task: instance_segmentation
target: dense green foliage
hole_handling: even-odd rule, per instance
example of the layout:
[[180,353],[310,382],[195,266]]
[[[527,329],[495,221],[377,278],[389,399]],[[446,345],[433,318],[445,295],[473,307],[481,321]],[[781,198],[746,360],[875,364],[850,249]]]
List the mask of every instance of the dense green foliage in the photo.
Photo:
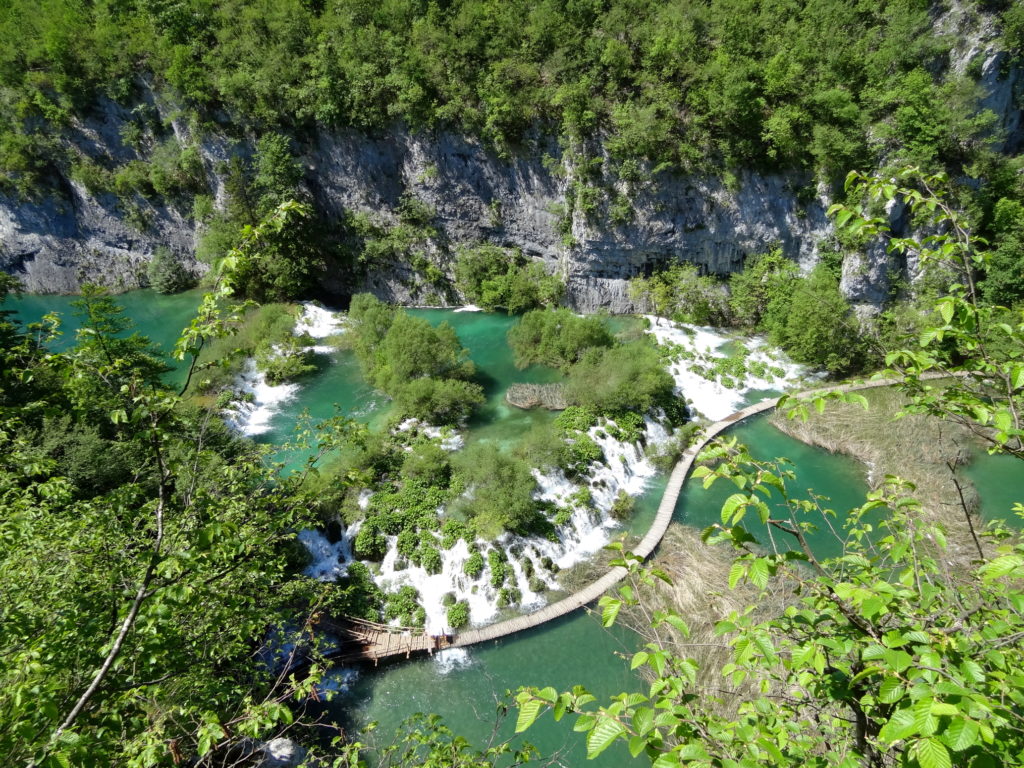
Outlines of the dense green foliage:
[[486,443],[477,443],[459,454],[456,459],[458,469],[470,497],[461,501],[456,507],[470,519],[476,532],[486,538],[494,538],[506,530],[522,533],[528,532],[539,523],[539,507],[533,496],[537,489],[536,480],[525,462],[503,452],[496,446]]
[[857,320],[853,317],[849,304],[840,293],[838,280],[826,265],[820,264],[806,277],[796,282],[788,302],[784,325],[776,315],[769,314],[767,320],[779,323],[767,327],[770,339],[781,346],[795,361],[821,367],[833,374],[850,373],[861,369],[864,357],[863,345]]
[[609,348],[592,348],[570,370],[566,386],[567,397],[572,402],[600,413],[627,411],[644,414],[659,406],[670,410],[674,403],[674,380],[666,370],[655,346],[642,340]]
[[168,294],[177,293],[190,287],[194,284],[193,278],[187,271],[181,261],[165,247],[161,247],[156,250],[147,267],[147,278],[150,285],[157,293]]
[[1015,200],[1002,198],[995,205],[992,225],[995,246],[990,258],[984,266],[984,274],[980,286],[986,300],[991,303],[1012,306],[1024,300],[1024,204]]
[[785,327],[788,305],[799,276],[799,267],[776,249],[767,254],[750,258],[742,271],[730,276],[729,283],[730,290],[729,303],[730,309],[737,323],[745,327],[768,331]]
[[[397,119],[414,126],[450,125],[505,147],[525,139],[537,124],[555,125],[568,138],[583,138],[607,130],[612,156],[623,160],[644,157],[691,166],[710,157],[744,165],[769,163],[813,167],[832,173],[902,144],[915,160],[962,154],[971,147],[976,126],[963,118],[970,89],[943,86],[934,74],[950,44],[932,32],[929,4],[915,0],[853,4],[832,0],[808,4],[743,0],[580,3],[470,0],[438,5],[411,0],[376,5],[357,1],[255,3],[186,1],[178,4],[102,3],[90,7],[61,2],[10,2],[0,20],[0,81],[6,106],[0,152],[4,171],[27,190],[59,148],[54,134],[101,95],[126,102],[136,99],[140,74],[191,113],[197,128],[225,108],[233,120],[268,129],[315,122],[377,129]],[[1011,7],[1004,16],[1009,46],[1019,47],[1021,14]],[[154,121],[143,113],[137,131]]]
[[[631,294],[637,299],[649,302],[657,314],[683,323],[733,325],[765,333],[773,344],[782,348],[795,361],[824,369],[835,376],[861,371],[874,360],[867,354],[865,338],[870,330],[853,315],[852,309],[842,294],[833,267],[824,259],[807,277],[801,277],[798,266],[777,250],[750,258],[743,270],[730,276],[727,286],[713,276],[700,276],[696,266],[677,263],[648,278],[635,278],[630,285]],[[727,385],[743,378],[747,370],[747,350],[741,348],[741,354],[694,362],[708,378],[718,379]],[[716,370],[707,370],[708,361]]]
[[590,348],[609,347],[615,343],[614,338],[601,318],[578,316],[567,308],[528,311],[507,333],[508,342],[514,354],[516,367],[523,368],[536,363],[556,368],[564,372],[580,360],[584,352]]
[[548,275],[542,263],[526,261],[519,251],[505,249],[489,245],[481,245],[474,248],[463,249],[458,255],[455,267],[456,284],[469,300],[487,310],[504,309],[510,313],[515,314],[540,306],[552,306],[560,300],[565,286],[558,275]]
[[702,274],[696,265],[688,263],[673,263],[648,278],[637,278],[630,282],[630,295],[636,300],[649,304],[656,314],[681,322],[702,325],[724,325],[730,320],[728,298],[719,280],[712,276]]
[[308,336],[295,336],[294,331],[296,320],[296,306],[280,303],[267,303],[257,306],[247,305],[244,311],[239,313],[229,335],[205,341],[199,357],[204,369],[197,382],[199,391],[208,394],[218,394],[222,392],[233,392],[237,376],[249,359],[255,359],[257,368],[265,374],[269,383],[278,384],[301,376],[314,368],[308,348],[311,341]]
[[353,322],[352,343],[367,380],[394,399],[397,412],[401,415],[420,418],[434,424],[450,424],[466,419],[475,406],[483,402],[482,387],[472,381],[475,369],[452,328],[446,322],[435,328],[424,320],[387,306],[368,294],[360,294],[353,298],[349,316]]
[[[131,335],[119,308],[99,290],[86,289],[78,306],[83,325],[71,350],[54,355],[36,344],[37,332],[25,334],[0,312],[0,507],[0,588],[6,596],[0,609],[0,750],[11,762],[44,766],[167,765],[175,755],[203,755],[224,747],[227,734],[270,735],[293,719],[285,703],[293,694],[308,695],[308,684],[278,679],[272,668],[252,661],[268,627],[288,624],[323,598],[324,587],[295,576],[294,530],[311,522],[303,472],[280,478],[262,451],[233,437],[219,420],[187,406],[159,382],[165,368],[142,337]],[[208,304],[178,346],[183,356],[196,352],[198,335],[222,333],[217,312]],[[340,423],[321,436],[327,448],[347,426]]]

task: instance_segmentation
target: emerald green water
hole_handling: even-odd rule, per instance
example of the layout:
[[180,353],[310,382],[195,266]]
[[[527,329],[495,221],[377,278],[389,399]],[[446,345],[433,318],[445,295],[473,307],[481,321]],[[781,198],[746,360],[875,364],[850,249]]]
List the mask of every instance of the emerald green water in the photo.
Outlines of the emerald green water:
[[991,455],[979,451],[968,465],[959,471],[968,477],[979,491],[981,516],[986,520],[1002,519],[1017,527],[1021,527],[1022,519],[1011,512],[1015,503],[1024,503],[1024,462],[1009,455]]
[[[837,518],[816,514],[805,519],[816,526],[816,531],[807,537],[816,552],[825,557],[838,555],[842,548],[843,521],[842,513],[863,503],[868,489],[864,465],[845,455],[828,453],[786,435],[771,425],[767,413],[751,418],[726,433],[748,446],[753,458],[769,461],[784,456],[793,463],[785,467],[795,472],[795,478],[786,484],[793,498],[811,499],[810,488],[819,496],[829,497],[820,504],[839,513]],[[698,481],[687,482],[676,506],[675,519],[701,529],[721,521],[720,511],[722,504],[728,496],[739,491],[730,481],[718,480],[706,491]],[[771,535],[754,515],[743,520],[745,525],[763,546],[771,546]],[[795,543],[777,530],[774,534],[781,548],[790,549]],[[777,511],[782,512],[781,497],[777,496]]]
[[[417,711],[440,713],[454,730],[480,745],[492,735],[496,697],[521,685],[551,685],[561,689],[582,684],[601,697],[642,686],[615,653],[631,653],[637,640],[621,630],[605,631],[595,617],[581,612],[531,631],[484,646],[473,647],[456,660],[418,659],[365,671],[331,704],[331,713],[351,729],[378,720],[381,734],[388,734],[404,719]],[[442,310],[411,310],[432,323],[450,322],[480,371],[488,402],[469,426],[468,439],[510,443],[525,433],[534,423],[552,418],[550,412],[516,410],[504,403],[504,391],[510,383],[557,381],[558,373],[541,367],[517,371],[504,338],[514,319],[500,314],[458,313]],[[303,380],[299,395],[281,409],[260,441],[278,445],[289,438],[300,413],[319,421],[338,412],[372,423],[386,418],[387,402],[365,385],[351,352],[339,351],[324,357],[319,371]],[[863,466],[846,457],[828,454],[780,433],[761,416],[730,430],[760,458],[790,457],[798,475],[792,489],[812,489],[831,498],[828,505],[841,512],[861,502],[866,491]],[[146,290],[117,297],[139,330],[167,352],[199,301],[198,292],[164,297]],[[1024,478],[1012,458],[983,456],[966,471],[982,492],[983,513],[1006,515],[1013,501],[1024,500]],[[720,482],[706,492],[697,482],[686,485],[676,509],[676,519],[701,528],[719,520],[721,501],[736,489]],[[546,755],[564,747],[566,764],[584,764],[583,739],[571,730],[571,721],[554,724],[548,715],[526,734]],[[71,296],[23,296],[8,303],[25,323],[37,320],[46,312],[57,311],[64,315],[64,335],[56,346],[63,349],[72,342],[77,324],[71,314]],[[643,532],[653,519],[665,481],[659,478],[639,500],[629,531]],[[602,768],[635,763],[619,745],[589,764]],[[840,546],[824,520],[814,542],[823,554],[834,554]],[[501,724],[499,734],[509,736],[514,724],[514,715]],[[633,321],[613,320],[615,329],[634,327]],[[771,393],[752,393],[752,401]]]
[[[147,337],[168,357],[182,331],[192,318],[202,297],[201,290],[194,290],[174,295],[162,295],[150,290],[138,290],[119,295],[114,298],[125,310],[124,316],[133,320],[135,331]],[[81,327],[73,306],[78,297],[61,295],[23,295],[18,297],[9,298],[4,307],[15,311],[17,317],[25,324],[39,321],[46,313],[57,313],[60,317],[62,335],[50,346],[59,352],[74,344],[76,331]]]

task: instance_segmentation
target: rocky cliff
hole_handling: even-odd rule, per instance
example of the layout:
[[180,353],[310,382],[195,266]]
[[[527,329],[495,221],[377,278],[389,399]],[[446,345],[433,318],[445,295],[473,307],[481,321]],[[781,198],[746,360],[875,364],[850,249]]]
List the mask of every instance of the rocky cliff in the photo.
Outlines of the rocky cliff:
[[[396,209],[403,194],[411,194],[433,211],[436,234],[426,246],[427,257],[450,276],[452,256],[460,246],[487,243],[516,248],[566,277],[568,304],[581,311],[627,312],[636,309],[626,292],[627,279],[671,260],[689,261],[720,275],[740,268],[746,256],[779,245],[788,256],[808,268],[833,232],[825,215],[829,202],[827,189],[810,186],[807,176],[742,173],[729,180],[659,174],[642,183],[588,176],[589,204],[578,205],[582,174],[573,157],[543,141],[508,158],[499,157],[477,142],[445,132],[413,134],[397,126],[389,135],[373,137],[351,132],[319,132],[305,137],[300,149],[308,194],[328,220],[341,221],[345,212],[365,212],[384,224],[397,221]],[[73,292],[85,281],[97,281],[122,290],[145,285],[145,264],[159,245],[168,247],[196,272],[203,271],[193,256],[199,234],[187,204],[135,200],[128,210],[113,194],[92,194],[66,173],[59,180],[60,195],[29,202],[0,196],[0,269],[18,275],[30,292]],[[1002,149],[1014,152],[1024,145],[1020,106],[1024,75],[982,38],[962,59],[981,62],[982,106],[994,110],[1003,130]],[[327,276],[326,290],[337,295],[365,289],[398,303],[459,300],[453,293],[441,299],[427,292],[411,264],[391,263],[358,277],[339,269]],[[140,156],[121,139],[131,113],[117,105],[105,102],[67,134],[68,144],[87,157],[124,162]],[[895,265],[879,247],[862,256],[847,257],[842,287],[852,301],[870,306],[885,299]],[[252,144],[215,135],[194,137],[168,113],[164,116],[181,142],[199,146],[211,191],[222,204],[225,183],[218,171],[222,159]]]

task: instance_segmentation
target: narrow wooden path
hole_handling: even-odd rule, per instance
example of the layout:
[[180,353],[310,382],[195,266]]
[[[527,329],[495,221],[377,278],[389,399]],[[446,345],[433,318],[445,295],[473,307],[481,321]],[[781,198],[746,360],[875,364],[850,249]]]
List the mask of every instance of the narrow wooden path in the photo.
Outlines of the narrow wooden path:
[[386,625],[361,619],[348,617],[338,620],[322,616],[317,623],[317,628],[332,635],[338,643],[337,649],[324,654],[331,660],[342,663],[372,660],[375,665],[382,659],[403,656],[409,658],[412,654],[431,653],[451,646],[452,637],[448,635],[426,635],[422,629]]
[[[627,575],[627,569],[616,566],[603,576],[575,593],[533,612],[484,627],[466,630],[451,636],[440,636],[442,640],[422,634],[412,636],[417,630],[390,627],[354,620],[364,625],[348,635],[350,641],[333,658],[337,660],[379,659],[441,649],[445,647],[463,647],[508,636],[564,616],[593,602]],[[686,450],[673,468],[651,527],[633,550],[634,554],[646,560],[655,550],[673,519],[680,492],[697,456],[705,445],[725,430],[746,419],[774,408],[779,398],[766,398],[705,427],[700,439]],[[828,392],[846,392],[893,385],[892,380],[876,380],[833,386],[824,386],[793,393],[793,397],[804,399]],[[409,639],[400,641],[382,635],[382,630],[391,635],[404,633]],[[349,620],[329,623],[343,633]],[[927,374],[921,378],[948,378],[948,374]],[[321,626],[331,631],[332,627],[322,621]]]

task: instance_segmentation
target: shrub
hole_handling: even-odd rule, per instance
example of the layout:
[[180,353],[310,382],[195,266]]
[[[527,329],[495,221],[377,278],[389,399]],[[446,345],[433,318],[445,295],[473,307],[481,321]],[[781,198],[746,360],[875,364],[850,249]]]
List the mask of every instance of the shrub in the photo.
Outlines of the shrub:
[[598,413],[623,412],[629,411],[643,414],[655,407],[668,405],[673,400],[674,380],[666,370],[656,349],[648,343],[640,341],[605,349],[592,349],[570,370],[566,390],[569,401]]
[[521,532],[527,530],[537,515],[537,508],[533,496],[536,490],[536,481],[526,463],[520,459],[505,453],[492,444],[478,443],[463,451],[457,459],[458,470],[470,495],[461,505],[462,512],[472,520],[474,528],[478,534],[486,538],[493,538],[506,530]]
[[620,490],[614,501],[610,510],[610,516],[614,519],[620,521],[626,520],[632,515],[635,504],[635,499],[624,490]]
[[636,278],[630,282],[630,295],[636,300],[643,300],[652,305],[656,314],[669,317],[679,322],[694,323],[704,325],[725,325],[729,320],[729,305],[722,281],[707,275],[701,275],[698,266],[688,263],[676,263],[648,278]]
[[185,268],[180,259],[164,246],[160,246],[156,249],[147,266],[147,278],[150,285],[156,292],[163,294],[172,294],[180,292],[194,286],[194,280]]
[[565,371],[573,364],[579,361],[586,350],[597,347],[611,347],[614,343],[614,338],[601,319],[594,317],[579,317],[566,308],[533,310],[526,313],[507,333],[508,342],[514,353],[516,367],[523,368],[532,364],[542,364]]
[[420,565],[430,574],[437,574],[441,572],[443,565],[442,556],[436,547],[428,545],[421,544],[419,551],[419,557]]
[[473,579],[478,578],[484,570],[485,564],[484,558],[479,551],[474,551],[466,561],[463,567],[464,573]]
[[476,247],[462,250],[458,255],[455,267],[456,283],[467,299],[489,310],[503,308],[513,314],[540,306],[552,306],[560,300],[564,290],[564,283],[559,277],[547,274],[541,263],[526,263],[520,252],[482,244]]
[[470,617],[469,604],[464,601],[459,601],[448,608],[446,618],[448,626],[452,629],[459,629],[469,624]]

